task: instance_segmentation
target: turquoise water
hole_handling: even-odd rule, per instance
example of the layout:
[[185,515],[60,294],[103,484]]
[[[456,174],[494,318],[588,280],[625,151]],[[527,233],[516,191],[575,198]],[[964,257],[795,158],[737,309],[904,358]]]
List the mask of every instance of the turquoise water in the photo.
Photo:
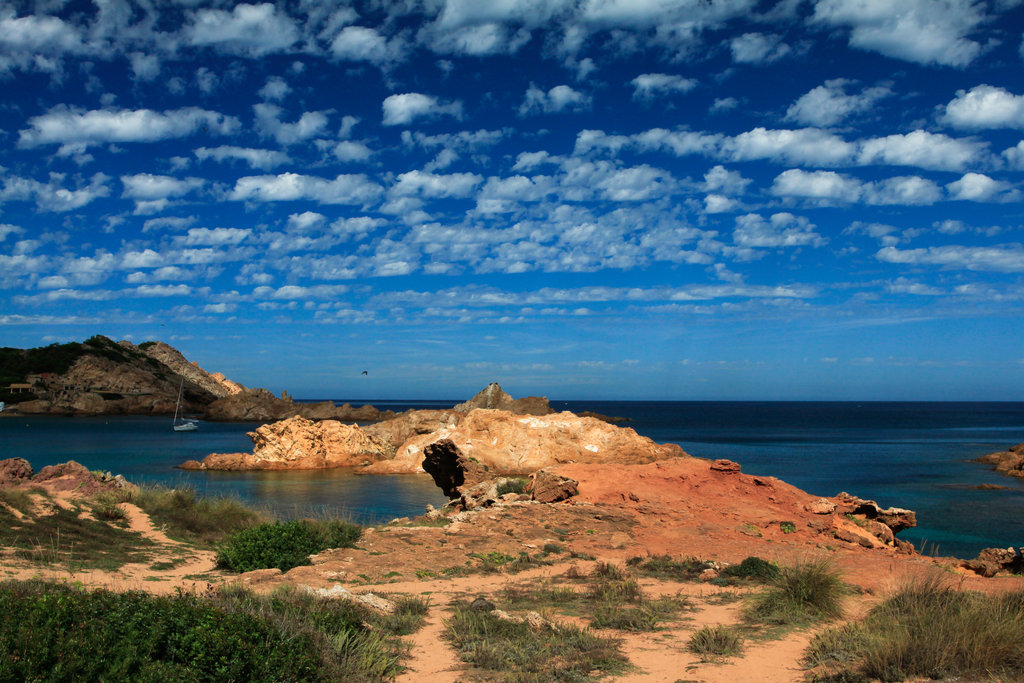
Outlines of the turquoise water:
[[[972,558],[981,548],[1024,545],[1024,481],[999,475],[969,459],[1024,441],[1024,403],[810,403],[652,402],[551,402],[556,409],[586,410],[633,418],[627,425],[660,442],[675,442],[697,457],[734,459],[747,473],[774,476],[817,495],[833,495],[842,490],[889,505],[916,510],[919,526],[899,534],[929,552]],[[420,514],[426,504],[443,505],[445,498],[426,475],[362,476],[345,470],[249,473],[187,472],[173,469],[186,459],[200,459],[209,453],[251,450],[247,433],[258,424],[202,423],[198,433],[173,433],[169,418],[129,417],[108,418],[0,417],[0,457],[24,457],[37,468],[73,458],[90,468],[122,473],[132,481],[192,487],[204,494],[230,494],[288,516],[342,512],[365,521]],[[391,409],[449,407],[457,401],[406,402],[345,399],[356,405],[368,402]],[[980,483],[1007,486],[1006,490],[975,490]]]

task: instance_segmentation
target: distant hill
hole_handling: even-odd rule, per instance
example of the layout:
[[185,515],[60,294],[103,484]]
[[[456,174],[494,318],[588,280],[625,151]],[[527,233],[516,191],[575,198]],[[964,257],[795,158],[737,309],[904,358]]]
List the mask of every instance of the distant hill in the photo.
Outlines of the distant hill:
[[20,413],[83,414],[169,414],[174,412],[180,384],[184,378],[183,404],[188,411],[199,411],[214,400],[240,392],[243,388],[220,375],[208,373],[172,347],[162,342],[146,342],[137,346],[127,341],[116,342],[98,334],[84,341],[26,349],[0,347],[0,401],[15,404]]

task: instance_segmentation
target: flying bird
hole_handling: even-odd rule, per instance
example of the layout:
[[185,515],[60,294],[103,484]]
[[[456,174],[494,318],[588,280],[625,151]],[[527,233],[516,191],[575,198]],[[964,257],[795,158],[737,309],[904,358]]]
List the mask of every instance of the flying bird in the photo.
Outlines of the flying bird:
[[360,374],[364,375],[368,375],[368,371],[365,370]]

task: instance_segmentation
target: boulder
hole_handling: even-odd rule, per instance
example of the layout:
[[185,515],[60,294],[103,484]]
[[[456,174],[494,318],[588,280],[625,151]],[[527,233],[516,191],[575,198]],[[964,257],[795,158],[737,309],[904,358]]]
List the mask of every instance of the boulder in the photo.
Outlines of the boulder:
[[488,479],[490,474],[485,467],[476,462],[465,457],[459,449],[451,440],[443,439],[425,446],[422,467],[449,498],[454,500],[461,496],[463,488],[470,488]]
[[819,515],[831,515],[837,508],[837,504],[827,499],[819,497],[815,500],[805,504],[804,509],[809,512]]
[[543,503],[551,503],[566,500],[578,494],[578,481],[567,476],[561,475],[548,469],[542,469],[533,473],[527,491],[531,495],[531,499]]
[[[202,470],[264,470],[315,469],[364,466],[376,461],[389,458],[393,452],[386,444],[382,444],[356,426],[329,420],[314,422],[301,417],[293,417],[285,420],[265,425],[248,434],[254,445],[253,453],[211,454],[200,463]],[[194,460],[183,464],[183,468],[196,469]]]
[[32,477],[34,473],[32,466],[28,461],[21,458],[10,458],[8,459],[0,460],[0,486],[23,483]]
[[741,468],[739,464],[727,459],[716,459],[710,466],[710,470],[721,472],[728,474],[736,474],[740,472]]
[[73,460],[61,464],[45,466],[31,478],[31,484],[55,492],[70,492],[77,495],[88,496],[104,491],[116,490],[130,485],[121,477],[112,477],[109,473],[97,475],[79,463]]
[[415,471],[415,467],[424,460],[426,447],[443,439],[450,441],[466,460],[487,468],[488,476],[505,475],[527,475],[549,466],[564,463],[615,463],[628,464],[647,463],[669,458],[689,456],[676,444],[658,444],[628,428],[614,426],[593,418],[581,418],[569,412],[540,416],[517,415],[508,411],[477,409],[465,415],[455,426],[443,428],[428,434],[412,437],[399,448],[392,465],[395,471]]

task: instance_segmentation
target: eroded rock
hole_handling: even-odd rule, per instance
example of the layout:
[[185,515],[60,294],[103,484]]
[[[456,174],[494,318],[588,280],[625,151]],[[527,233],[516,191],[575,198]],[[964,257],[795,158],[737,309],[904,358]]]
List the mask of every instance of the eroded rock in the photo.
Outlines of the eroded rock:
[[28,480],[33,476],[34,471],[31,465],[28,461],[21,458],[11,458],[0,460],[0,485],[18,484]]
[[569,477],[559,474],[548,469],[541,469],[531,475],[531,481],[528,488],[532,500],[543,503],[551,503],[566,500],[578,494],[578,481]]
[[1009,548],[984,548],[975,559],[964,562],[963,566],[985,577],[991,577],[1000,572],[1007,572],[1018,574],[1024,572],[1024,548]]
[[1024,477],[1024,443],[1010,447],[1007,451],[1003,451],[985,455],[975,459],[974,462],[978,462],[993,465],[996,471],[1009,476],[1020,477]]

